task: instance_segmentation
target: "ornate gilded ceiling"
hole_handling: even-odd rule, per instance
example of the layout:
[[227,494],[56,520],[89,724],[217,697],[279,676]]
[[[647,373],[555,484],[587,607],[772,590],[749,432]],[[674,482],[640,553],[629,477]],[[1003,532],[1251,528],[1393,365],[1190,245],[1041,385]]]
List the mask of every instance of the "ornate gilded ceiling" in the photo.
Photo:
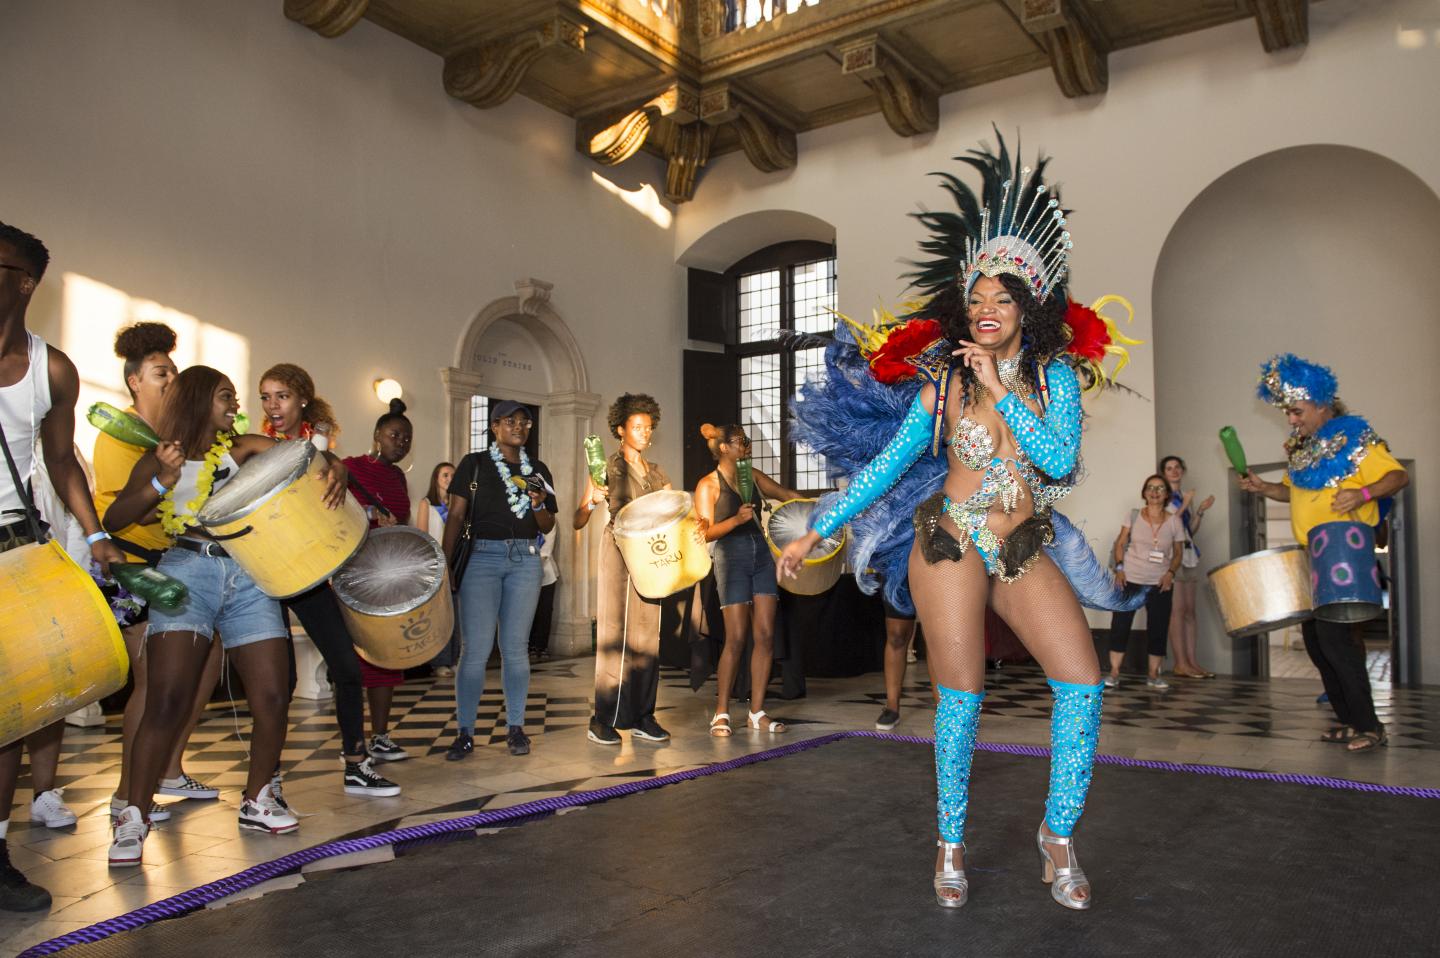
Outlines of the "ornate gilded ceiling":
[[620,164],[643,149],[667,160],[666,196],[679,203],[693,198],[699,172],[710,157],[739,150],[762,172],[791,168],[798,162],[795,134],[879,111],[897,136],[913,136],[937,129],[939,96],[1013,75],[1050,68],[1064,97],[1099,95],[1107,90],[1109,52],[1246,18],[1254,19],[1263,48],[1270,52],[1307,42],[1309,0],[817,0],[785,14],[786,0],[758,0],[771,17],[745,27],[745,0],[284,0],[284,15],[328,37],[338,37],[364,18],[444,58],[441,80],[446,93],[484,110],[519,93],[575,119],[577,149],[604,165]]

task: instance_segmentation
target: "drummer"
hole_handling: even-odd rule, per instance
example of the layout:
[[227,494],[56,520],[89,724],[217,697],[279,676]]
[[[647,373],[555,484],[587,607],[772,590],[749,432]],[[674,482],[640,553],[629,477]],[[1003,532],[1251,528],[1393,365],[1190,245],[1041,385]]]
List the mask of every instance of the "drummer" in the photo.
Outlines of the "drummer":
[[534,424],[528,407],[509,400],[496,403],[490,412],[492,439],[488,450],[468,454],[461,461],[452,480],[444,538],[444,553],[452,558],[460,548],[470,550],[457,584],[462,651],[456,679],[457,737],[446,752],[447,761],[465,760],[473,750],[477,708],[484,689],[486,666],[498,634],[506,715],[508,751],[515,756],[529,755],[531,742],[523,727],[530,680],[528,641],[541,589],[543,538],[554,533],[556,504],[550,470],[540,459],[531,459],[526,449]]
[[[282,602],[283,608],[294,614],[326,664],[334,691],[335,713],[341,734],[343,763],[342,788],[346,794],[367,797],[391,797],[401,794],[401,787],[376,773],[365,742],[364,707],[360,662],[329,581]],[[259,380],[259,396],[263,413],[262,432],[276,442],[293,439],[309,440],[321,452],[329,451],[341,432],[331,405],[317,395],[313,379],[302,367],[283,362],[269,368]],[[271,787],[279,788],[279,772]]]
[[716,712],[710,723],[710,735],[723,738],[733,734],[727,706],[747,640],[754,638],[750,659],[750,704],[746,727],[777,734],[788,730],[784,723],[765,714],[764,699],[772,668],[778,597],[774,560],[761,529],[759,513],[766,499],[785,501],[802,498],[799,492],[782,486],[760,470],[753,469],[748,501],[742,501],[738,481],[738,463],[750,457],[751,442],[741,425],[715,426],[706,423],[700,430],[718,467],[699,481],[694,494],[696,514],[705,527],[704,537],[710,543],[725,632],[725,642],[718,668],[718,690]]
[[[279,602],[263,594],[253,580],[198,524],[198,514],[212,494],[235,476],[244,462],[274,446],[267,436],[234,434],[234,420],[239,407],[234,385],[224,374],[207,366],[194,366],[180,373],[167,390],[157,429],[163,442],[141,457],[104,519],[107,529],[118,530],[159,517],[163,529],[175,539],[159,563],[159,571],[183,583],[189,591],[185,604],[175,611],[152,607],[147,633],[149,698],[134,743],[128,802],[117,818],[108,862],[113,866],[138,866],[150,825],[145,815],[174,738],[188,716],[195,685],[200,680],[212,636],[218,634],[244,685],[252,719],[249,769],[239,814],[239,828],[278,834],[295,830],[299,823],[270,785],[285,741],[289,695],[289,663]],[[322,488],[316,490],[332,509],[343,504],[347,472],[330,454]]]
[[633,585],[613,533],[614,516],[629,502],[646,494],[671,488],[671,483],[661,467],[643,458],[660,420],[661,408],[651,395],[625,393],[610,406],[606,421],[612,435],[619,439],[622,447],[607,462],[607,486],[599,488],[588,475],[585,494],[572,519],[574,530],[585,528],[595,507],[606,502],[611,520],[605,527],[600,548],[597,589],[597,640],[594,713],[586,736],[597,745],[620,745],[619,729],[629,729],[636,740],[666,742],[671,736],[654,717],[658,690],[661,602],[642,597]]
[[[1262,365],[1258,397],[1283,410],[1292,431],[1284,446],[1289,464],[1282,482],[1267,482],[1249,471],[1238,480],[1243,490],[1289,503],[1293,535],[1304,546],[1315,526],[1347,518],[1372,526],[1380,522],[1378,500],[1396,494],[1409,484],[1409,476],[1363,417],[1349,413],[1339,396],[1337,379],[1329,368],[1287,353],[1274,356]],[[1375,712],[1362,643],[1352,633],[1352,625],[1311,619],[1302,624],[1305,648],[1320,674],[1329,701],[1341,724],[1322,734],[1323,741],[1344,743],[1351,752],[1368,751],[1386,743],[1386,733]]]
[[[80,387],[78,372],[70,358],[27,329],[26,315],[30,301],[45,273],[51,256],[38,237],[0,222],[0,425],[3,429],[7,463],[0,470],[0,553],[34,543],[38,529],[26,520],[31,501],[23,487],[35,469],[34,450],[39,438],[45,467],[60,498],[86,534],[93,560],[106,570],[111,562],[124,562],[124,556],[100,525],[82,467],[74,453],[74,415]],[[0,749],[0,911],[33,911],[49,909],[52,896],[44,889],[29,882],[10,862],[7,840],[9,821],[24,748],[30,748],[32,781],[37,800],[51,799],[51,813],[69,825],[75,821],[52,787],[61,748],[64,724],[58,721]],[[20,476],[18,484],[12,477],[11,465]],[[37,810],[32,802],[32,820]]]
[[[115,354],[123,360],[123,378],[133,403],[126,411],[152,427],[160,419],[165,392],[179,372],[171,356],[177,340],[175,331],[163,323],[143,322],[124,327],[115,338]],[[212,639],[202,678],[195,686],[189,718],[174,741],[159,787],[159,794],[199,800],[219,798],[219,790],[197,781],[182,770],[183,751],[218,681],[222,660],[219,638]],[[134,738],[144,711],[147,695],[147,666],[143,657],[148,608],[144,608],[121,630],[130,661],[134,688],[126,703],[123,716],[121,773],[110,806],[111,815],[118,815],[128,803],[130,769]],[[127,482],[135,465],[146,449],[101,432],[97,436],[92,456],[95,485],[94,500],[97,514],[102,516]],[[127,555],[154,568],[170,541],[157,520],[120,529],[112,538]],[[150,819],[158,821],[170,818],[168,807],[156,803],[150,807]]]

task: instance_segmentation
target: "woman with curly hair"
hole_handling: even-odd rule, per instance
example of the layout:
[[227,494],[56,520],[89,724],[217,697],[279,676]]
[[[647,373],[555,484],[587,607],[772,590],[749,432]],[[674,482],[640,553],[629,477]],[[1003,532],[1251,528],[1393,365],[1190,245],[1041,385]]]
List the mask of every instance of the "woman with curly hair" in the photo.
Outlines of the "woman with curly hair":
[[[877,505],[908,533],[901,516],[913,508],[913,539],[907,556],[908,588],[927,640],[929,670],[938,688],[935,735],[939,848],[932,886],[940,907],[959,908],[968,900],[964,837],[972,756],[985,692],[984,621],[987,603],[1006,621],[1045,670],[1054,695],[1050,789],[1035,841],[1053,900],[1070,909],[1089,909],[1092,889],[1074,854],[1072,833],[1083,809],[1098,737],[1103,686],[1091,632],[1067,575],[1048,550],[1068,525],[1051,507],[1075,484],[1080,449],[1082,380],[1102,377],[1069,353],[1067,273],[1070,242],[1064,211],[1043,178],[1044,160],[1033,170],[1012,164],[1002,142],[998,156],[984,149],[959,158],[983,174],[984,186],[979,197],[955,176],[943,177],[961,212],[918,214],[932,234],[920,247],[933,256],[910,278],[929,299],[920,316],[938,323],[938,336],[920,368],[925,378],[884,450],[851,476],[845,492],[815,519],[812,531],[786,548],[777,564],[782,575],[792,575],[817,542]],[[885,567],[887,587],[900,578]],[[927,478],[917,486],[909,472]],[[846,423],[857,435],[863,424]]]
[[585,528],[595,507],[606,503],[609,514],[600,549],[597,589],[597,646],[594,713],[587,734],[590,741],[602,745],[618,745],[622,740],[616,729],[629,729],[636,739],[663,743],[671,736],[653,717],[658,689],[660,602],[642,597],[635,589],[613,535],[613,517],[632,500],[649,493],[672,488],[664,470],[643,458],[662,414],[657,401],[649,395],[625,393],[609,407],[607,422],[611,434],[620,440],[621,448],[608,459],[606,485],[600,488],[588,476],[585,494],[573,517],[573,529]]
[[264,434],[278,440],[299,438],[311,440],[323,451],[335,448],[340,430],[334,411],[327,401],[317,396],[314,381],[305,369],[290,363],[280,363],[271,367],[261,376],[259,386],[261,405],[265,416],[261,426]]

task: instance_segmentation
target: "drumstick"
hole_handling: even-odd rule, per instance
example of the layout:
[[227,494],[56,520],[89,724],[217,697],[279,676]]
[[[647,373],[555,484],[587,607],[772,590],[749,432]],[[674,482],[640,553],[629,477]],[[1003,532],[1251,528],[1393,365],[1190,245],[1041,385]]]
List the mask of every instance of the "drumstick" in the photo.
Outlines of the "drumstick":
[[1232,466],[1239,475],[1245,475],[1248,471],[1247,461],[1243,448],[1233,427],[1228,425],[1221,428],[1219,432],[1219,437]]

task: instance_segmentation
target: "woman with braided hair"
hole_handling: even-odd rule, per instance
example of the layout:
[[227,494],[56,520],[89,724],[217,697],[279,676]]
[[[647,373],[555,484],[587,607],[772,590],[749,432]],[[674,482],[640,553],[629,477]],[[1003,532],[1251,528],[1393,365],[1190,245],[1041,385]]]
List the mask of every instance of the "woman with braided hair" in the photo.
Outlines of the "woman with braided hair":
[[[817,514],[812,531],[786,548],[779,561],[781,575],[793,575],[814,544],[854,519],[852,562],[883,574],[889,602],[903,611],[913,602],[926,636],[930,671],[940,696],[934,724],[939,848],[933,885],[939,905],[957,909],[968,901],[964,840],[971,762],[985,692],[984,617],[987,603],[1009,624],[1046,672],[1054,697],[1050,790],[1035,841],[1053,900],[1077,911],[1091,907],[1091,885],[1077,862],[1071,836],[1084,806],[1098,736],[1103,686],[1092,637],[1075,592],[1133,601],[1094,577],[1099,564],[1052,505],[1074,488],[1079,464],[1082,386],[1102,383],[1107,376],[1094,357],[1077,350],[1104,350],[1111,340],[1088,335],[1100,318],[1070,314],[1066,286],[1070,240],[1064,212],[1043,179],[1044,159],[1033,170],[1011,163],[1002,140],[1000,152],[974,151],[960,159],[980,172],[985,185],[978,197],[958,178],[941,174],[962,213],[917,213],[933,235],[921,247],[933,255],[910,279],[929,299],[896,334],[905,344],[894,351],[873,327],[855,337],[877,380],[897,354],[923,379],[883,451],[861,466],[854,448],[866,431],[837,408],[855,388],[845,366],[843,338],[827,352],[828,379],[802,391],[797,436],[849,479],[845,492]],[[890,525],[867,546],[866,512],[875,511]],[[822,424],[840,419],[848,440]],[[1073,590],[1066,573],[1088,578]]]

